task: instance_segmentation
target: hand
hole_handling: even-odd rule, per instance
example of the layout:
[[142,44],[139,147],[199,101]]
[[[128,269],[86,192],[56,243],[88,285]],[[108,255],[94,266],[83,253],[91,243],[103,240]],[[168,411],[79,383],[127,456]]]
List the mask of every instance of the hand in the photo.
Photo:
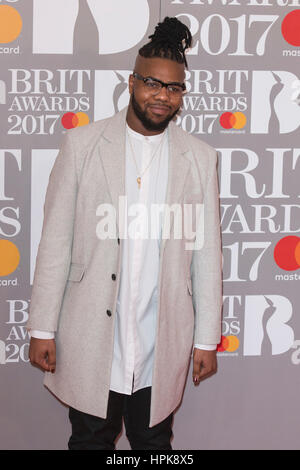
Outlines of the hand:
[[217,361],[216,350],[212,351],[205,350],[194,348],[193,357],[193,381],[194,385],[199,385],[200,381],[203,380],[217,372]]
[[30,343],[29,354],[29,358],[32,365],[40,367],[42,370],[47,371],[53,373],[55,372],[56,362],[56,345],[54,339],[42,339],[31,337]]

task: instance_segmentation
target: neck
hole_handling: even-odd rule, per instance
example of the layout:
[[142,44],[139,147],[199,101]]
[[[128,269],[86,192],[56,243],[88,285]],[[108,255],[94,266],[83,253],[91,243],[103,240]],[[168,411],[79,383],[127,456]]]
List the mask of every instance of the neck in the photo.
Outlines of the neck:
[[165,131],[163,130],[152,131],[147,129],[146,129],[142,123],[136,115],[131,105],[131,103],[128,108],[126,117],[126,121],[130,128],[139,133],[145,136],[151,136],[160,134]]

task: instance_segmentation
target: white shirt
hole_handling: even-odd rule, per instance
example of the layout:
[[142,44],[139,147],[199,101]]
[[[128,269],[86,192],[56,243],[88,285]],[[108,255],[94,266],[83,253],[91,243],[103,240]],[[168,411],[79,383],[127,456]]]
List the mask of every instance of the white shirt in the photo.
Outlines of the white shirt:
[[[125,190],[129,209],[134,204],[142,204],[147,212],[144,218],[140,217],[140,224],[136,227],[135,236],[140,231],[142,238],[133,239],[129,234],[123,239],[122,267],[119,292],[116,313],[114,352],[111,379],[111,390],[127,394],[151,385],[154,354],[158,294],[159,248],[162,216],[154,234],[155,238],[150,238],[151,228],[150,206],[154,203],[165,203],[168,168],[168,146],[167,131],[157,135],[147,137],[134,131],[127,125]],[[137,217],[137,213],[134,217],[128,217],[128,227]],[[138,187],[137,177],[142,174],[140,190]]]
[[[120,393],[129,394],[152,384],[152,373],[155,341],[158,287],[159,255],[159,249],[162,225],[162,214],[156,227],[152,226],[152,238],[150,238],[151,232],[151,221],[150,210],[151,204],[165,203],[168,175],[168,160],[169,156],[168,135],[167,128],[163,133],[152,136],[145,136],[134,131],[126,124],[127,133],[126,138],[125,188],[127,200],[128,235],[122,240],[123,246],[119,289],[117,303],[115,324],[114,347],[110,389]],[[44,339],[54,339],[54,333],[31,330],[31,336]],[[133,213],[133,204],[141,204],[148,209],[147,218],[138,217],[141,211]],[[215,350],[217,345],[204,345],[194,344],[198,349]],[[141,187],[138,189],[137,178],[141,174]],[[141,238],[137,238],[137,232],[141,232]],[[148,231],[146,221],[149,221]]]

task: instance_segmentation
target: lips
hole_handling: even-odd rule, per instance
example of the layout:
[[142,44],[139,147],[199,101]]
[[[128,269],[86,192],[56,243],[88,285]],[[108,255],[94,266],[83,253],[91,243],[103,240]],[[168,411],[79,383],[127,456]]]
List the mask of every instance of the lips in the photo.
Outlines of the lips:
[[150,105],[149,107],[153,114],[160,115],[160,116],[168,114],[170,110],[169,107],[160,105]]

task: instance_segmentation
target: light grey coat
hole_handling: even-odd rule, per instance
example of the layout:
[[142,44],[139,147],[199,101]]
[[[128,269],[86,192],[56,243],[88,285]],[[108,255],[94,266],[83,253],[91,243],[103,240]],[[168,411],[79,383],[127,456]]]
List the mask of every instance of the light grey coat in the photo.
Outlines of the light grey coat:
[[[81,411],[104,418],[106,417],[112,362],[115,313],[121,270],[122,239],[120,235],[118,197],[125,194],[125,134],[126,108],[111,118],[67,131],[50,175],[44,207],[44,222],[37,257],[27,328],[56,332],[57,363],[55,374],[46,372],[44,383],[60,400]],[[193,343],[216,344],[220,342],[222,293],[221,272],[221,251],[218,189],[216,166],[217,152],[207,144],[183,131],[171,122],[169,126],[169,168],[166,204],[204,203],[204,247],[200,250],[185,250],[186,239],[162,239],[160,247],[157,324],[152,386],[150,428],[162,421],[180,404],[185,384]],[[96,236],[96,227],[101,218],[95,212],[100,203],[113,203],[116,209],[116,238],[101,240]],[[112,280],[112,273],[116,273],[116,280]],[[174,220],[171,213],[171,228]],[[106,310],[113,312],[110,317]]]

